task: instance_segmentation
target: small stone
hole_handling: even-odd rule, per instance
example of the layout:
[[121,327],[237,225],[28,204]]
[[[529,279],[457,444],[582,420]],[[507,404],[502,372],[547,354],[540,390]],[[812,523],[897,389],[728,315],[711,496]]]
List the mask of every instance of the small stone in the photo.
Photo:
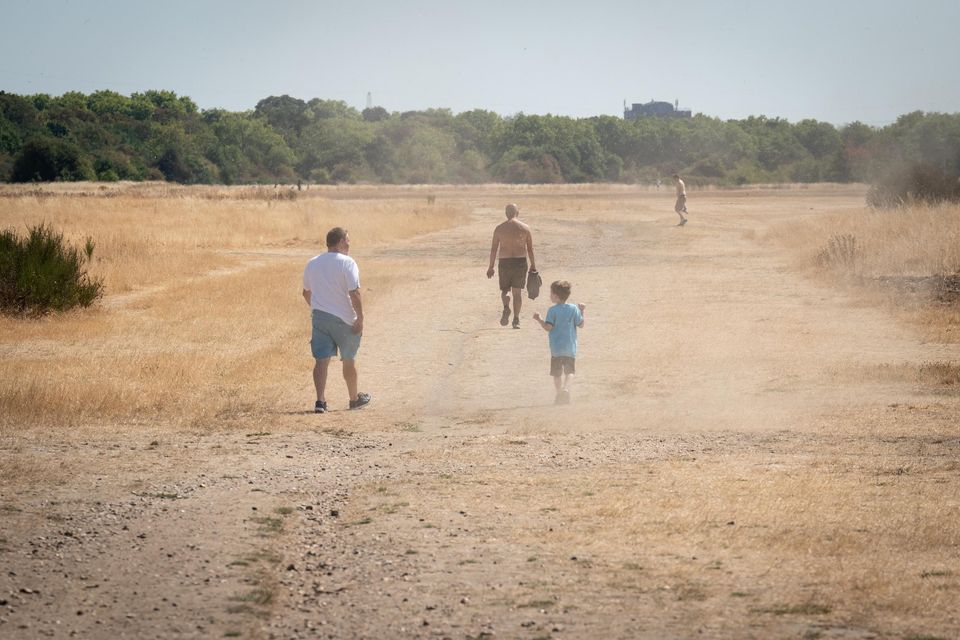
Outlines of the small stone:
[[336,509],[331,509],[330,514],[331,517],[339,517],[339,511]]

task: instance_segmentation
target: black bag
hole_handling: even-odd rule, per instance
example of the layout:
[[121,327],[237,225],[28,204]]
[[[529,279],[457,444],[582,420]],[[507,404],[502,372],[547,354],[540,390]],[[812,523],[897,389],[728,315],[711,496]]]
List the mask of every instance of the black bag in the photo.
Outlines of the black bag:
[[536,299],[539,294],[540,288],[542,284],[542,279],[538,272],[532,270],[528,272],[526,284],[527,293],[530,299]]

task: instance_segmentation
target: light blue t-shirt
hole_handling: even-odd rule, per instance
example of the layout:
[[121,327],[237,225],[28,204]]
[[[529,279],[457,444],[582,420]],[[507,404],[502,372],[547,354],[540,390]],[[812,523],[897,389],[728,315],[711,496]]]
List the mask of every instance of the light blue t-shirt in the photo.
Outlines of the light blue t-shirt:
[[577,349],[577,328],[583,324],[583,316],[578,307],[570,303],[561,303],[553,306],[549,309],[544,321],[554,326],[548,333],[551,352],[552,357],[576,357]]

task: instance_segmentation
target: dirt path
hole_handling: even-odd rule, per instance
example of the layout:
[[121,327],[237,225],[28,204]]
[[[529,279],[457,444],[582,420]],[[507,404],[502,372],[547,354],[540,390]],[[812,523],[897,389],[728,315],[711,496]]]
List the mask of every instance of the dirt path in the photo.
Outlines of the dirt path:
[[[592,214],[589,200],[522,199],[523,218],[535,229],[538,262],[545,280],[570,279],[573,301],[587,304],[573,405],[554,408],[546,337],[529,316],[550,306],[548,295],[525,303],[520,331],[500,327],[496,284],[483,278],[491,228],[502,218],[500,199],[478,199],[469,225],[363,254],[363,264],[403,262],[412,278],[372,292],[361,362],[362,385],[376,400],[365,412],[303,413],[309,396],[283,414],[252,418],[247,432],[176,436],[148,431],[131,438],[102,437],[58,446],[39,436],[10,441],[2,453],[78,470],[65,485],[4,488],[0,497],[0,636],[13,638],[326,637],[524,638],[605,637],[953,637],[960,633],[957,610],[927,609],[900,593],[888,554],[904,554],[911,575],[944,602],[960,594],[957,522],[956,396],[889,373],[918,363],[960,360],[957,347],[924,343],[887,313],[806,279],[792,268],[789,256],[756,239],[778,220],[859,206],[857,197],[829,195],[776,200],[721,194],[692,200],[690,225],[678,229],[657,199],[642,198]],[[928,513],[908,506],[918,494],[941,501],[940,528],[918,545],[907,544],[860,512],[874,499],[890,522],[924,521]],[[821,542],[804,549],[776,545],[795,537]],[[873,480],[896,468],[909,470],[887,485]]]

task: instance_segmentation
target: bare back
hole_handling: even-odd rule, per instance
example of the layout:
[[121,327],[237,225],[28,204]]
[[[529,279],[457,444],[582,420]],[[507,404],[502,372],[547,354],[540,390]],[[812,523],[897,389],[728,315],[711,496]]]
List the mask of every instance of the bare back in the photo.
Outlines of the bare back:
[[494,230],[494,243],[499,245],[499,258],[527,258],[527,248],[530,243],[531,234],[529,226],[513,218],[499,224]]

